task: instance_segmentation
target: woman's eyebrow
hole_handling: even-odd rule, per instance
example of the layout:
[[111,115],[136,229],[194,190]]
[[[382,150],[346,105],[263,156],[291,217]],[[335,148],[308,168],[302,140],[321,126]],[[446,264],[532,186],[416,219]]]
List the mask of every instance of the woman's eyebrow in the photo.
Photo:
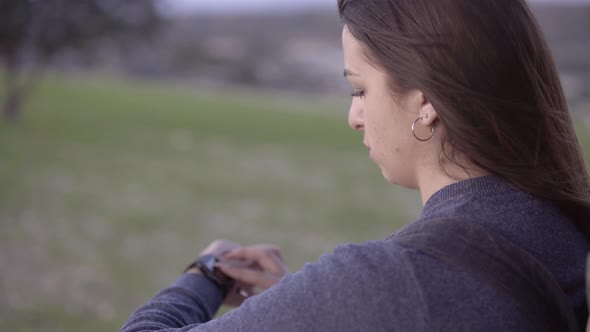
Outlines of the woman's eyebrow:
[[349,76],[361,76],[353,72],[348,69],[344,69],[344,72],[343,73],[345,78]]

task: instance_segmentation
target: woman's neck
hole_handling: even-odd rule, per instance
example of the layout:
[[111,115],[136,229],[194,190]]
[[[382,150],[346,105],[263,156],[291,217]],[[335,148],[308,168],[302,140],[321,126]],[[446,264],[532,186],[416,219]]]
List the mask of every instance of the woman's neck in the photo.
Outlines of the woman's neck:
[[425,205],[432,195],[443,188],[457,182],[488,175],[490,174],[485,171],[472,168],[469,169],[460,167],[454,164],[446,163],[443,170],[439,165],[423,168],[422,171],[417,174],[418,186],[421,196],[423,205]]

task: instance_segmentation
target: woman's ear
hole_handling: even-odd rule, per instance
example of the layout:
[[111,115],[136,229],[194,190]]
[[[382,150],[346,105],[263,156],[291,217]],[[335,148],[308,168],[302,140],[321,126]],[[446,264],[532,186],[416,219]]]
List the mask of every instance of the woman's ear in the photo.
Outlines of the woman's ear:
[[422,93],[420,93],[422,100],[420,109],[419,114],[420,119],[421,117],[420,123],[424,126],[429,127],[433,125],[435,120],[437,120],[438,116],[436,111],[430,101],[426,99]]

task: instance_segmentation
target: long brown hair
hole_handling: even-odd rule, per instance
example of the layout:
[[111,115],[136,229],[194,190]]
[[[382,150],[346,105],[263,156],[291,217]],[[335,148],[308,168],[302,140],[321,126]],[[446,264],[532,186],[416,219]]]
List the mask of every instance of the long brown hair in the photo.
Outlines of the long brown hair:
[[339,12],[343,23],[364,46],[368,59],[388,74],[392,93],[400,95],[414,89],[420,90],[433,105],[444,128],[440,160],[446,159],[462,167],[457,157],[461,153],[471,165],[503,178],[518,188],[552,202],[564,211],[586,235],[590,238],[590,182],[555,65],[544,37],[525,0],[338,0]]

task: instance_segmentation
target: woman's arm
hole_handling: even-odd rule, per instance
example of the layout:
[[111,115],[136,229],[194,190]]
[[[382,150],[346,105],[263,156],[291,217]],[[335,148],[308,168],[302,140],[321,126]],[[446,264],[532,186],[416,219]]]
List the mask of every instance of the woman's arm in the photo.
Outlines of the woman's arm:
[[221,291],[213,282],[203,275],[195,273],[185,273],[172,285],[156,294],[148,303],[137,310],[127,321],[120,331],[124,332],[155,331],[173,331],[177,332],[188,331],[201,324],[211,320],[221,305],[223,300]]
[[254,287],[261,289],[266,289],[277,283],[288,271],[279,248],[271,245],[258,245],[247,247],[241,247],[237,244],[226,240],[216,240],[203,251],[200,256],[210,254],[221,258],[218,268],[234,279],[233,287],[224,298],[221,288],[203,274],[195,267],[188,269],[174,284],[158,293],[145,305],[140,308],[130,317],[121,330],[122,332],[135,331],[160,331],[164,330],[183,331],[190,330],[212,319],[222,303],[229,306],[240,306],[247,297],[254,294]]
[[[419,285],[411,272],[411,264],[402,248],[381,242],[339,246],[332,255],[323,255],[317,263],[305,265],[300,271],[286,276],[278,283],[260,294],[250,297],[239,307],[214,320],[209,320],[222,301],[221,292],[202,275],[183,275],[173,286],[162,291],[146,305],[133,314],[121,331],[126,332],[144,332],[151,331],[174,332],[231,331],[307,331],[380,331],[391,330],[392,323],[411,331],[420,331],[424,323],[424,306]],[[251,255],[246,251],[241,254]]]

